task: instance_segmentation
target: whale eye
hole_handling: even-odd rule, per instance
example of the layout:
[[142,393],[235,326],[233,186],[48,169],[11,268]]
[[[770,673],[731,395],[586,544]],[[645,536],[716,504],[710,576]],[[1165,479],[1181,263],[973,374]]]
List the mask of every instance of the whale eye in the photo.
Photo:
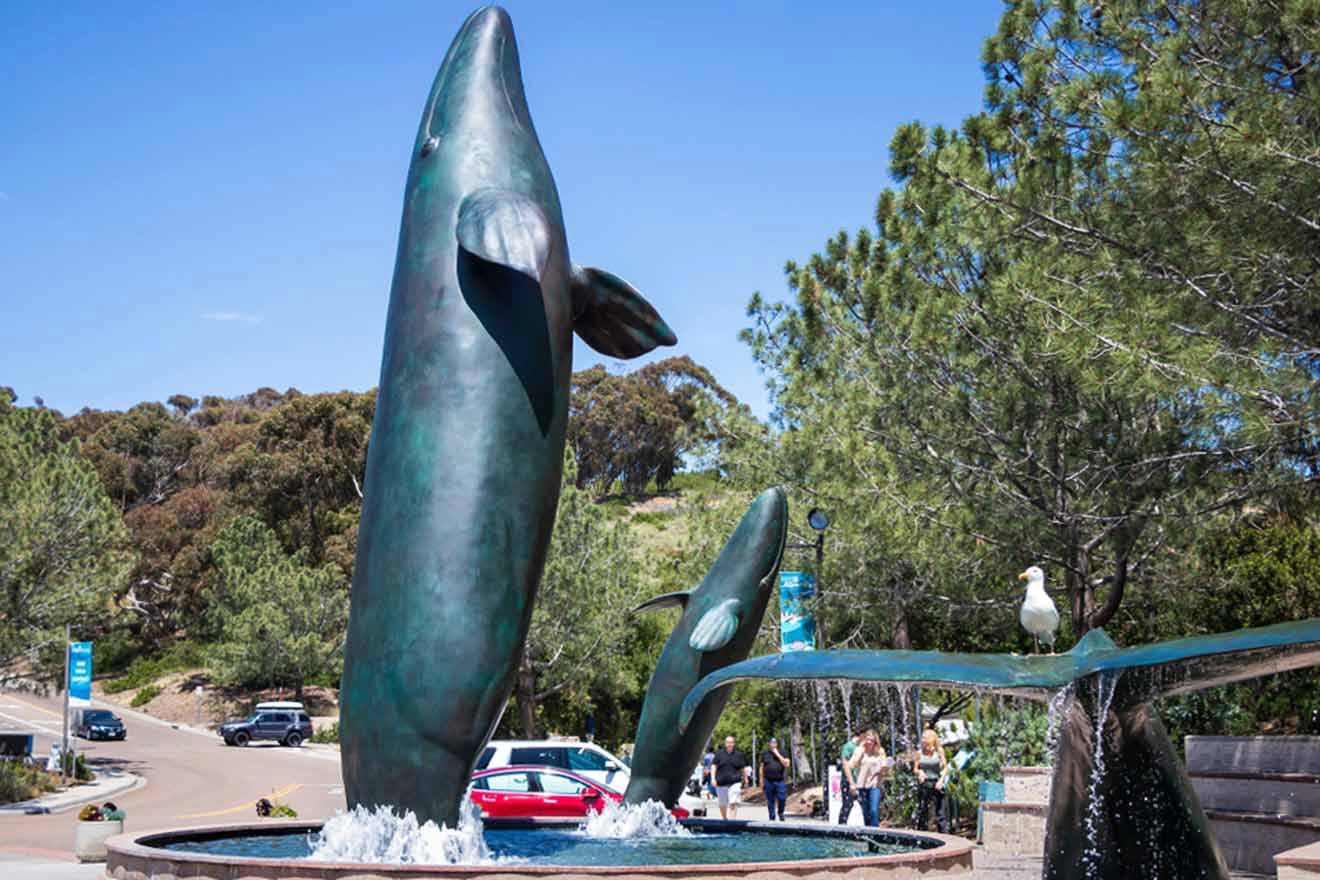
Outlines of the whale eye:
[[439,142],[439,138],[435,135],[430,135],[424,142],[419,153],[423,157],[429,156],[438,146]]

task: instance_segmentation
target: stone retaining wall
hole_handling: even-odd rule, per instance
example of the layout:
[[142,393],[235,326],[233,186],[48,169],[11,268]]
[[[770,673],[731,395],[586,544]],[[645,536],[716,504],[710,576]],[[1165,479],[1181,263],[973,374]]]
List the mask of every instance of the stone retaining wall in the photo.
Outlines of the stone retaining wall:
[[1295,850],[1320,840],[1320,737],[1298,736],[1211,737],[1191,735],[1185,739],[1188,774],[1226,861],[1233,870],[1267,875],[1275,873],[1275,854]]

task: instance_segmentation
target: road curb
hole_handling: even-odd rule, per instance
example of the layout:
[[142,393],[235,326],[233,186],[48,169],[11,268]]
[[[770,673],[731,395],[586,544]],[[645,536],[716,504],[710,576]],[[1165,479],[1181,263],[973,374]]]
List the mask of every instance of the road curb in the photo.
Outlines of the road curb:
[[40,814],[59,814],[88,803],[102,802],[111,796],[142,787],[146,781],[143,777],[130,773],[122,772],[114,774],[96,774],[98,780],[91,785],[81,786],[68,791],[49,794],[38,798],[0,807],[0,817]]

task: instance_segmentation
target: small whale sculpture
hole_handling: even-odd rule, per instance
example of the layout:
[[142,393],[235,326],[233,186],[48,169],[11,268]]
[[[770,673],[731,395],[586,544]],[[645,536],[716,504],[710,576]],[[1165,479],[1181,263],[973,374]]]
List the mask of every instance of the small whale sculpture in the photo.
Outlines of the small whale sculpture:
[[752,647],[776,580],[787,532],[787,501],[783,489],[771,488],[756,498],[699,586],[689,592],[666,594],[643,603],[636,611],[678,606],[684,611],[666,643],[649,684],[639,723],[629,784],[625,792],[626,803],[639,803],[652,799],[675,805],[726,703],[729,692],[722,692],[703,702],[685,731],[679,731],[678,718],[686,694],[702,677],[746,658]]
[[959,686],[1047,701],[1067,687],[1060,715],[1044,856],[1044,880],[1129,880],[1134,877],[1167,880],[1228,880],[1228,870],[1188,777],[1151,701],[1158,698],[1320,664],[1320,618],[1120,649],[1102,629],[1088,632],[1068,653],[1044,656],[901,651],[838,650],[768,655],[728,666],[702,679],[684,700],[678,724],[696,724],[712,697],[738,680],[839,680],[912,683],[938,687]]
[[606,355],[628,358],[676,341],[668,326],[634,288],[609,272],[575,266],[569,256],[557,190],[529,116],[511,23],[505,11],[491,6],[472,14],[459,30],[434,81],[413,147],[389,306],[380,381],[368,459],[342,682],[342,765],[348,805],[387,805],[454,826],[473,764],[503,712],[522,653],[557,506],[565,442],[573,332]]

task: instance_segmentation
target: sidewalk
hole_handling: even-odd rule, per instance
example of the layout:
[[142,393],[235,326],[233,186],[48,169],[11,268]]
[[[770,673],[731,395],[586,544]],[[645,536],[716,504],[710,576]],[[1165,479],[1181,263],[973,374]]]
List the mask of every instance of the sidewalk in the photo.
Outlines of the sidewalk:
[[111,770],[97,773],[94,781],[86,784],[76,785],[64,791],[47,794],[35,799],[0,807],[0,817],[38,813],[61,813],[87,803],[101,803],[115,796],[142,786],[146,782],[142,777],[123,771]]
[[76,880],[104,877],[105,863],[93,863],[81,864],[74,861],[63,861],[32,856],[11,854],[0,852],[0,874],[8,880],[54,880],[66,878]]

